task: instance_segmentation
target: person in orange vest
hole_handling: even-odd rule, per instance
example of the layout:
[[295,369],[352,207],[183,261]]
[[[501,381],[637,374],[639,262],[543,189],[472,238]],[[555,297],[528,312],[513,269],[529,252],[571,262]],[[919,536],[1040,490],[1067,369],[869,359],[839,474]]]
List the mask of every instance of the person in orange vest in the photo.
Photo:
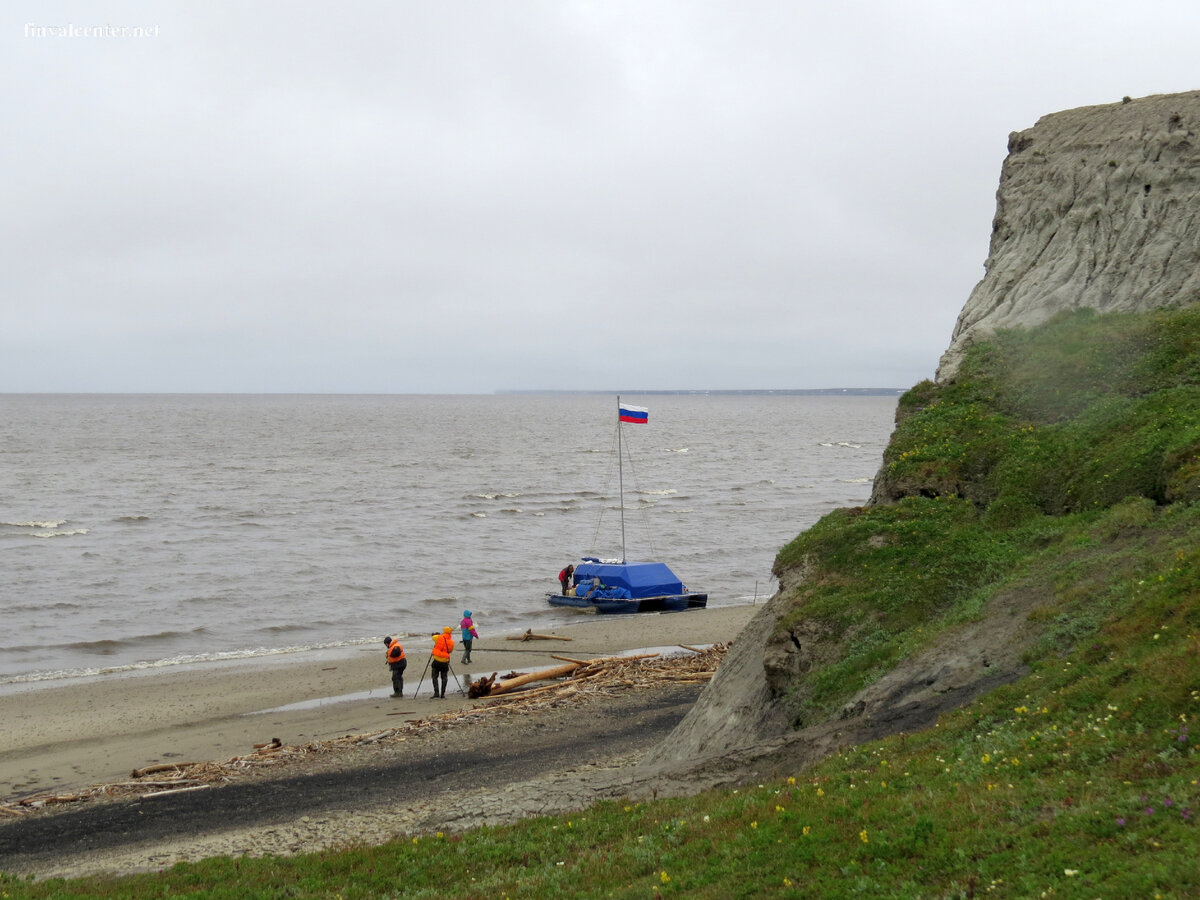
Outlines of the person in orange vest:
[[384,639],[386,651],[386,661],[391,671],[393,690],[392,697],[403,697],[403,674],[407,666],[406,655],[399,641],[389,636]]
[[445,698],[450,660],[455,644],[450,626],[446,626],[440,635],[434,635],[434,645],[431,658],[432,680],[434,691],[433,698]]

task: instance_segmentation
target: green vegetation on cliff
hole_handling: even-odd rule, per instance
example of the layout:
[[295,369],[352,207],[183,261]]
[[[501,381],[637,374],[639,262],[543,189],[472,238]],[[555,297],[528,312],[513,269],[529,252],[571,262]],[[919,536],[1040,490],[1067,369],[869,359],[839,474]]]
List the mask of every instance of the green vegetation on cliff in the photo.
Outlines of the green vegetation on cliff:
[[941,718],[933,728],[854,747],[781,781],[651,803],[604,803],[579,815],[451,836],[412,837],[382,846],[282,860],[213,860],[139,878],[38,883],[0,878],[3,896],[424,897],[682,897],[1061,898],[1199,897],[1200,760],[1190,731],[1200,704],[1200,309],[1133,316],[1066,315],[1035,331],[1005,334],[971,350],[954,384],[920,384],[903,397],[876,493],[887,503],[833,513],[780,551],[776,566],[792,605],[781,631],[809,623],[825,638],[820,664],[776,686],[798,725],[821,720],[899,664],[1005,605],[1025,650],[1014,679]]
[[1037,330],[1004,333],[969,352],[955,382],[943,387],[924,382],[903,396],[876,490],[884,505],[834,512],[781,550],[776,562],[777,575],[803,565],[807,575],[779,629],[814,620],[837,651],[820,671],[787,687],[797,724],[821,718],[897,662],[937,640],[947,627],[976,617],[998,598],[1018,595],[1027,616],[1028,661],[1076,652],[1085,641],[1090,655],[1102,658],[1108,630],[1120,624],[1152,632],[1165,623],[1187,633],[1200,627],[1200,437],[1200,309],[1149,314],[1100,316],[1088,311],[1061,316]]

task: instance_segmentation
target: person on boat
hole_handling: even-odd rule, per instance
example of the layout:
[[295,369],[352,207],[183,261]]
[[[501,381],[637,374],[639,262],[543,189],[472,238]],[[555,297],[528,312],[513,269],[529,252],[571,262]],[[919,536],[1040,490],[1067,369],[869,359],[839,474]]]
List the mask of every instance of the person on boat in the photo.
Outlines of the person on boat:
[[563,596],[569,596],[569,589],[571,585],[571,581],[575,570],[573,564],[570,564],[561,571],[558,576],[561,587],[561,592]]
[[403,674],[407,666],[406,655],[400,642],[389,636],[384,639],[386,651],[386,661],[391,671],[393,690],[392,697],[403,697]]
[[471,659],[471,652],[473,640],[478,637],[477,631],[472,618],[471,610],[465,610],[460,624],[461,634],[461,639],[464,650],[464,654],[462,660],[464,664],[470,663]]
[[445,626],[441,634],[433,634],[434,644],[431,661],[432,681],[434,690],[433,699],[445,698],[451,656],[454,648],[454,643],[451,626]]

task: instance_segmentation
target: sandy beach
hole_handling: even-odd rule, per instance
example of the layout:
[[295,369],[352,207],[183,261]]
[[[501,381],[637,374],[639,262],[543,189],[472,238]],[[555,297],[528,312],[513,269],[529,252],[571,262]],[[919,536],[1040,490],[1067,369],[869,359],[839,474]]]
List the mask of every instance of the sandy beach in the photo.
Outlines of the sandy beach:
[[[285,746],[374,731],[475,702],[458,693],[452,678],[447,700],[433,700],[428,675],[417,690],[433,642],[425,635],[404,638],[409,660],[404,699],[393,698],[382,646],[342,652],[340,656],[304,654],[95,677],[45,686],[20,686],[0,695],[0,803],[50,791],[59,792],[126,780],[134,769],[156,764],[222,760],[251,752],[255,744],[278,738]],[[621,616],[580,615],[578,624],[543,631],[571,641],[517,641],[486,633],[486,622],[478,622],[484,637],[475,643],[471,664],[463,665],[457,647],[452,668],[465,691],[467,677],[538,669],[555,664],[553,654],[589,659],[644,648],[704,645],[732,640],[760,606],[743,605],[665,614]]]

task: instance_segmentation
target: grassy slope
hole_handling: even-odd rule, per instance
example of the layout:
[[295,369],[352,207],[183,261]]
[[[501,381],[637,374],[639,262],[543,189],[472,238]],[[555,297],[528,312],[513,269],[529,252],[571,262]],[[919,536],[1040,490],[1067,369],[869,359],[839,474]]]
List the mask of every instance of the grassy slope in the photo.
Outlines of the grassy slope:
[[971,619],[1005,591],[1029,594],[1030,675],[944,718],[935,729],[855,748],[783,782],[654,803],[604,804],[572,819],[548,819],[458,836],[425,836],[380,847],[285,860],[214,860],[134,879],[32,883],[0,879],[0,892],[10,897],[199,895],[218,897],[874,897],[1200,897],[1199,762],[1189,729],[1200,708],[1200,363],[1200,310],[1139,316],[1074,315],[976,347],[952,386],[918,385],[902,399],[898,428],[885,457],[884,487],[895,504],[833,513],[783,549],[776,562],[779,573],[805,562],[813,575],[795,591],[791,619],[814,618],[840,640],[841,659],[788,687],[802,720],[818,719],[953,623]]

